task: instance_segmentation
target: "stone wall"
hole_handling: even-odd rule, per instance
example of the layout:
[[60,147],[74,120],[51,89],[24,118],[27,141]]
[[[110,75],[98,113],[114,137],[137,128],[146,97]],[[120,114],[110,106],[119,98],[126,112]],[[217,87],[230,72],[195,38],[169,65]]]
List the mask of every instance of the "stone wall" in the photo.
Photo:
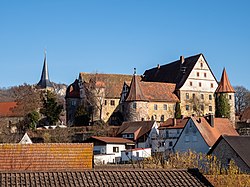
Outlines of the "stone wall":
[[[144,120],[146,121],[150,120],[150,118],[148,114],[148,102],[140,101],[136,101],[134,102],[128,102],[124,103],[124,115],[125,121],[140,121]],[[136,107],[134,107],[134,103],[136,103]]]
[[212,154],[216,156],[221,162],[222,166],[227,167],[231,159],[234,160],[235,164],[243,171],[247,171],[249,174],[250,170],[250,169],[246,164],[229,145],[223,138],[213,151]]

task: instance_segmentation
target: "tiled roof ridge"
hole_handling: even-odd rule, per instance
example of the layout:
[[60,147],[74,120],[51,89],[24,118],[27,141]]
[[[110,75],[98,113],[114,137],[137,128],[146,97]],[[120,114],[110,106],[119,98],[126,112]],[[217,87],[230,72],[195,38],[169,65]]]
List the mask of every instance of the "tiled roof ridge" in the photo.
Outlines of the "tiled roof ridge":
[[222,74],[220,82],[216,90],[216,93],[235,93],[235,91],[233,87],[232,87],[227,74],[226,71],[226,70],[224,67]]
[[[132,76],[130,74],[126,74],[112,73],[94,73],[84,72],[80,72],[80,74],[93,75],[115,75],[128,76]],[[138,75],[136,76],[140,76],[142,75]]]

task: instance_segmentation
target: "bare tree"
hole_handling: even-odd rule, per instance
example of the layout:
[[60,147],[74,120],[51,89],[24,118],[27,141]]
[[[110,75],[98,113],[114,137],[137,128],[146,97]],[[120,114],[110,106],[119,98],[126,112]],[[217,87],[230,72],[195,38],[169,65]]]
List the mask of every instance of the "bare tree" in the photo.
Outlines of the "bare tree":
[[246,107],[250,106],[250,91],[244,87],[242,86],[236,86],[234,87],[235,91],[235,102],[236,114],[239,114],[243,112]]

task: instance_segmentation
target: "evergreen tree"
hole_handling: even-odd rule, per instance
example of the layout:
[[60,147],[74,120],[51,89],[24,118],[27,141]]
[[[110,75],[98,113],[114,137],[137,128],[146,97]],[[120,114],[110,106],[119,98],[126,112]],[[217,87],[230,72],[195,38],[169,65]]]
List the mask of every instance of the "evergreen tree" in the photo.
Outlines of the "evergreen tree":
[[43,99],[43,108],[41,108],[40,112],[46,117],[49,124],[50,125],[55,125],[58,121],[61,113],[63,109],[63,106],[58,104],[56,100],[56,95],[49,91],[47,91],[44,98]]
[[175,117],[176,119],[180,119],[181,117],[181,113],[180,102],[178,102],[176,103],[175,112]]
[[83,106],[85,105],[82,105],[78,106],[78,107],[75,113],[75,125],[79,126],[82,125],[89,125],[90,117],[89,113],[87,112],[85,107]]
[[230,118],[230,106],[228,98],[227,99],[226,94],[222,94],[224,93],[217,95],[216,102],[216,107],[215,116],[218,117],[223,117]]

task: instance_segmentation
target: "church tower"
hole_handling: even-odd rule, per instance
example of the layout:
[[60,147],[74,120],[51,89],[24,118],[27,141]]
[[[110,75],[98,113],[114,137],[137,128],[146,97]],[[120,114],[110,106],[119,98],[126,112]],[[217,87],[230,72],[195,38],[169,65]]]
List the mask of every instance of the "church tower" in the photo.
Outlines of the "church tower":
[[37,86],[41,88],[42,89],[53,89],[53,86],[49,79],[48,67],[46,57],[46,53],[45,51],[44,58],[44,62],[41,76],[40,80],[37,84]]
[[143,94],[143,93],[140,86],[140,81],[138,76],[136,76],[136,70],[135,70],[131,81],[130,88],[128,95],[125,101],[125,112],[124,110],[125,116],[125,121],[139,121],[148,120],[148,102]]
[[233,87],[231,85],[226,72],[225,68],[224,67],[222,74],[220,82],[216,90],[215,94],[218,96],[221,94],[225,94],[228,99],[230,106],[230,120],[234,125],[235,121],[235,91]]

